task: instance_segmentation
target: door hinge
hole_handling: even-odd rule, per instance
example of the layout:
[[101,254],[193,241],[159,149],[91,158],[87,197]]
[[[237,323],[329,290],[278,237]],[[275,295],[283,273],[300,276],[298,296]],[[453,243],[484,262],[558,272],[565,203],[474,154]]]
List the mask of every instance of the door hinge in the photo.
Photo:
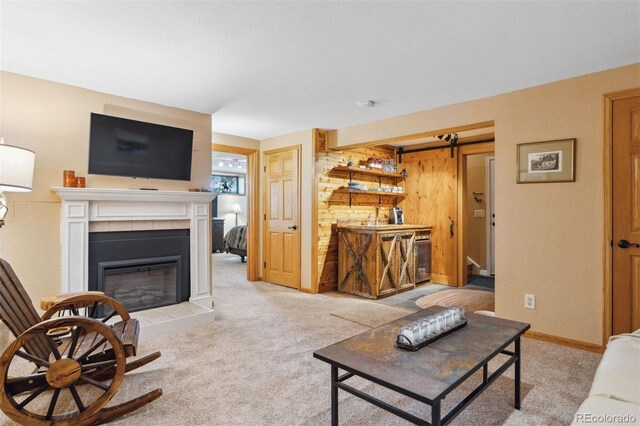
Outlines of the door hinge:
[[267,221],[266,220],[266,212],[263,217],[263,220]]
[[263,268],[267,269],[266,268],[267,266],[267,262],[265,260],[263,263]]
[[264,171],[266,174],[266,166],[264,166]]

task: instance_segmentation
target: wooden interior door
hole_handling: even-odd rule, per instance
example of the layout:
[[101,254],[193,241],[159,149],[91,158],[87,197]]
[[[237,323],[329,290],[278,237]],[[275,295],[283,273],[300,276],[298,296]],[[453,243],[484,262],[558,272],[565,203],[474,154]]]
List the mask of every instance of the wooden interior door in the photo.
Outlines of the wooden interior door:
[[285,149],[266,153],[265,158],[265,241],[263,251],[265,275],[265,281],[300,289],[300,263],[301,259],[299,214],[300,210],[299,183],[299,147],[293,147]]
[[455,222],[457,215],[458,183],[457,179],[458,171],[457,148],[452,159],[450,147],[441,149],[407,154],[402,156],[401,168],[406,168],[408,176],[404,183],[408,196],[401,204],[404,210],[405,222],[409,224],[429,225],[433,226],[432,241],[432,282],[454,286],[458,286],[457,259],[457,232],[458,226]]
[[613,153],[612,157],[613,219],[613,266],[612,289],[612,333],[616,334],[634,331],[640,328],[640,189],[639,185],[640,175],[640,96],[613,101]]

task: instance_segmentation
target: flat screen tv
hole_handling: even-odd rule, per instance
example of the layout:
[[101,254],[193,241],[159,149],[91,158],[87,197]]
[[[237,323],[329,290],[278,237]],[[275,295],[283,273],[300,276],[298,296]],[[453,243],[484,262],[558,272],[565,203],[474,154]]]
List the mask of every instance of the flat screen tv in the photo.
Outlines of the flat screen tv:
[[189,130],[116,117],[92,113],[91,120],[88,173],[91,174],[187,181],[191,181],[191,171],[193,136],[193,131]]

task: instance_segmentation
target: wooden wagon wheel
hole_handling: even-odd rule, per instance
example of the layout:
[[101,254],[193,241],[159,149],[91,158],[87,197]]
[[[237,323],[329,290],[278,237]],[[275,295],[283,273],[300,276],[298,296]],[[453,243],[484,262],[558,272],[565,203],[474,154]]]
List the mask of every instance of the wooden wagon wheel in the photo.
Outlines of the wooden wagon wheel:
[[[56,316],[61,317],[66,315],[81,316],[89,318],[99,319],[101,322],[106,323],[112,320],[129,320],[130,316],[126,308],[116,300],[104,295],[81,294],[73,297],[66,298],[49,309],[43,314],[42,319],[46,320]],[[105,313],[101,314],[105,310],[110,311]]]
[[[75,424],[84,422],[105,407],[118,390],[124,377],[126,362],[122,345],[111,328],[97,320],[79,317],[65,317],[44,321],[28,329],[12,342],[0,359],[0,377],[3,381],[0,393],[0,406],[6,415],[16,422],[23,424]],[[46,341],[53,355],[48,359],[43,359],[28,353],[24,344],[35,339]],[[36,366],[31,374],[14,377],[7,377],[13,360],[21,357]],[[52,338],[47,333],[51,330],[58,329],[70,326],[69,342],[61,352]],[[88,357],[107,342],[113,347],[113,360],[90,363]],[[66,389],[71,395],[76,406],[61,414],[54,414],[61,393]],[[76,387],[81,385],[94,387],[102,391],[97,397],[90,395],[90,400],[83,401]],[[91,378],[91,372],[108,367],[111,375],[107,380],[99,381]],[[95,333],[95,338],[90,347],[80,347],[78,341],[89,333]],[[30,393],[24,399],[16,400],[16,396],[25,393],[24,389],[29,389]],[[37,407],[33,412],[29,407]],[[35,411],[42,406],[41,412]]]

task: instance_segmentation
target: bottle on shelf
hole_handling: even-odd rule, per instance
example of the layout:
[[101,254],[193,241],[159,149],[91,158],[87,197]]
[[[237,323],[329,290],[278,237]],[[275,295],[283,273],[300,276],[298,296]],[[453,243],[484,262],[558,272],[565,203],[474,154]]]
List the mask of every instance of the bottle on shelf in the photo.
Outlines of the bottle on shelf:
[[368,216],[367,222],[367,226],[375,226],[375,221],[372,214],[370,213]]

